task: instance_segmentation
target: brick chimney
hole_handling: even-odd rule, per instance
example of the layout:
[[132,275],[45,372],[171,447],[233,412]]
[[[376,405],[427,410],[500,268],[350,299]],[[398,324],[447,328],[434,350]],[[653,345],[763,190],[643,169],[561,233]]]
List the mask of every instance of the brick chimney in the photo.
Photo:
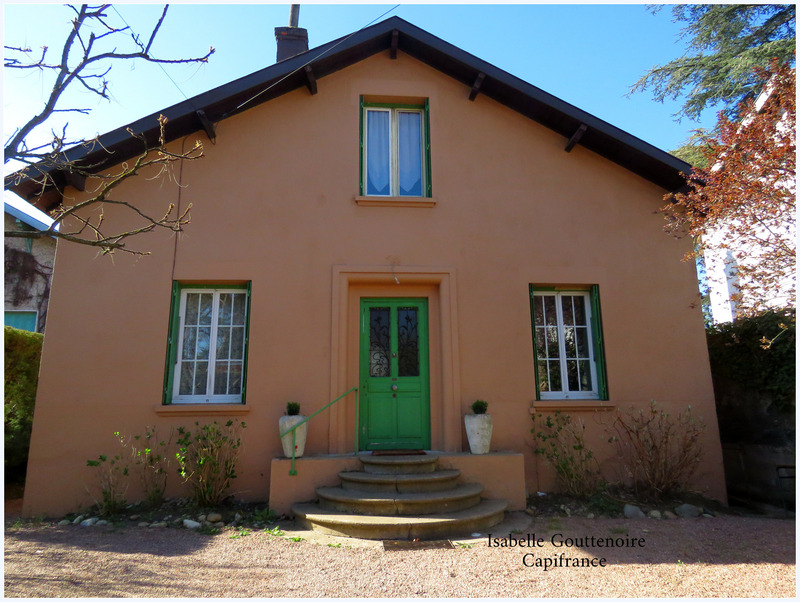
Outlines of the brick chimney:
[[277,62],[285,60],[308,50],[308,35],[307,30],[298,26],[299,20],[299,5],[291,5],[290,22],[288,27],[276,27],[275,32],[277,47]]

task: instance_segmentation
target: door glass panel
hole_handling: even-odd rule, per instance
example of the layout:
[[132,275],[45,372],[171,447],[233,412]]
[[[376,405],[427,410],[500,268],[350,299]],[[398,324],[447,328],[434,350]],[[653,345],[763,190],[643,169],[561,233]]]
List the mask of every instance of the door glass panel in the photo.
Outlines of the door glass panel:
[[390,376],[390,355],[391,351],[390,342],[390,309],[385,307],[383,308],[370,308],[370,334],[369,357],[369,375],[372,377],[386,377]]
[[397,320],[398,322],[398,375],[402,377],[405,376],[420,376],[419,355],[419,340],[417,308],[398,308]]

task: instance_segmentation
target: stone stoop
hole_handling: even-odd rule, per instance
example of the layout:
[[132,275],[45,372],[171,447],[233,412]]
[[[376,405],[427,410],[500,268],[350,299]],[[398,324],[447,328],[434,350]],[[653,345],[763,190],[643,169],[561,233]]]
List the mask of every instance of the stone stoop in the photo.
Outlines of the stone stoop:
[[359,457],[364,471],[344,471],[339,473],[340,487],[321,487],[316,489],[318,503],[293,504],[292,511],[299,522],[310,529],[331,534],[368,539],[434,539],[468,534],[486,529],[502,521],[508,504],[505,500],[482,500],[483,486],[477,483],[459,483],[460,470],[437,470],[438,457],[433,455],[365,456]]

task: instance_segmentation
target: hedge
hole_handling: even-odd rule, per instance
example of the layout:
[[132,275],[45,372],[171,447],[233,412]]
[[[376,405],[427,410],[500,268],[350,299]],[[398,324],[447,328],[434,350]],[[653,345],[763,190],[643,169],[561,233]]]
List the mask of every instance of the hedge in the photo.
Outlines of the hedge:
[[41,333],[36,333],[5,326],[4,342],[5,346],[5,397],[4,412],[5,434],[5,452],[4,465],[6,482],[24,478],[28,458],[28,454],[33,418],[43,337]]

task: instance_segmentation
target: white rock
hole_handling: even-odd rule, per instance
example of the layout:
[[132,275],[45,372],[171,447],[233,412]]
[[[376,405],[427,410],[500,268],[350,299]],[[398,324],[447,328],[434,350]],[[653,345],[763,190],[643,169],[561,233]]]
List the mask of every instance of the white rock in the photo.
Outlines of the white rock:
[[167,523],[163,521],[158,521],[160,522],[155,522],[150,525],[151,528],[162,528],[167,527]]
[[108,520],[98,520],[95,524],[95,526],[102,526],[110,524]]
[[674,509],[676,515],[682,518],[692,518],[700,516],[702,509],[698,507],[691,504],[682,504]]
[[625,517],[630,519],[633,518],[645,518],[645,514],[637,506],[629,504],[625,504],[623,511]]
[[85,527],[92,526],[100,520],[96,517],[91,517],[80,522],[80,525]]
[[188,529],[198,529],[201,527],[201,523],[190,519],[184,519],[183,522],[183,526]]
[[202,522],[206,521],[206,515],[202,514],[197,517],[197,519],[198,521],[202,523]]
[[83,521],[85,517],[85,515],[79,515],[79,516],[75,518],[72,522],[74,524],[78,524],[82,522],[80,521]]
[[661,519],[662,517],[661,512],[657,510],[652,510],[647,513],[648,517],[652,519]]
[[236,512],[235,517],[234,517],[236,521],[240,521],[244,518],[243,517],[239,512]]
[[58,523],[58,526],[64,526],[69,525],[74,523],[70,520],[66,519],[62,520]]
[[146,522],[139,522],[138,525],[138,527],[149,527],[150,525],[150,523]]
[[222,521],[222,515],[216,512],[211,512],[213,513],[209,513],[206,517],[206,520],[212,523],[216,523]]

